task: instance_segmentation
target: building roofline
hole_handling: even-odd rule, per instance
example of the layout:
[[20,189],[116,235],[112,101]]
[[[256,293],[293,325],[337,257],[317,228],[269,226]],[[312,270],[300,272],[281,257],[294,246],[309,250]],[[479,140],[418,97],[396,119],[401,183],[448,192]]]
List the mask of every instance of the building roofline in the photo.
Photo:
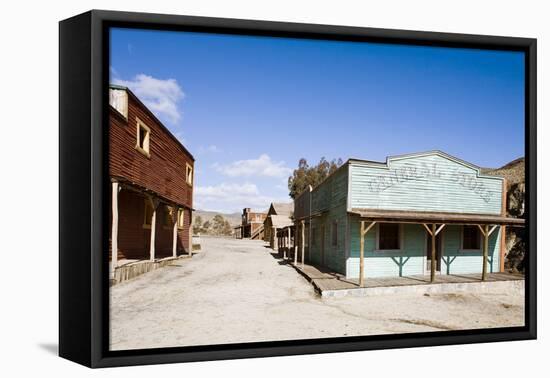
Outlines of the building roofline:
[[195,158],[183,144],[173,134],[158,118],[128,87],[114,84],[109,84],[109,88],[121,90],[124,90],[136,100],[154,121],[159,124],[164,131],[168,134],[187,155],[195,162]]
[[408,158],[432,155],[437,155],[458,163],[472,169],[476,171],[477,177],[484,178],[490,178],[503,180],[503,177],[496,175],[487,175],[481,172],[482,168],[474,164],[449,154],[440,150],[429,150],[427,151],[387,156],[385,162],[376,161],[353,158],[348,159],[347,163],[351,163],[355,162],[364,163],[371,165],[377,166],[383,168],[389,168],[390,162],[395,160],[399,160]]

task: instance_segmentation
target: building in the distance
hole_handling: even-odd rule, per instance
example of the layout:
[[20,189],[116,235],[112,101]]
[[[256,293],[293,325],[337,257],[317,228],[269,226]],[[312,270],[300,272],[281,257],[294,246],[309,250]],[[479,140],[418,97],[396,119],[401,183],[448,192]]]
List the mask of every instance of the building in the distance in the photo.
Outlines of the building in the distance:
[[255,240],[262,240],[264,237],[264,222],[268,213],[260,211],[254,211],[249,208],[244,208],[242,214],[241,225],[234,228],[235,236],[237,238],[249,238]]
[[292,202],[287,203],[271,203],[267,216],[264,222],[264,240],[270,243],[270,248],[277,250],[279,249],[277,232],[288,226],[293,224],[292,218],[294,206]]
[[483,273],[504,271],[504,260],[506,227],[522,227],[524,219],[508,217],[506,213],[506,186],[503,177],[482,175],[479,167],[439,151],[432,151],[391,157],[384,162],[350,159],[320,184],[297,197],[295,204],[296,245],[299,251],[305,246],[305,260],[311,264],[322,266],[351,278],[418,275],[429,274],[432,278],[436,275]]
[[[111,277],[118,281],[121,275],[132,275],[152,269],[163,259],[191,253],[190,227],[192,217],[194,157],[181,143],[128,88],[111,85],[109,91],[109,174],[111,182],[111,224],[109,257],[111,262]],[[117,275],[118,270],[125,271]]]

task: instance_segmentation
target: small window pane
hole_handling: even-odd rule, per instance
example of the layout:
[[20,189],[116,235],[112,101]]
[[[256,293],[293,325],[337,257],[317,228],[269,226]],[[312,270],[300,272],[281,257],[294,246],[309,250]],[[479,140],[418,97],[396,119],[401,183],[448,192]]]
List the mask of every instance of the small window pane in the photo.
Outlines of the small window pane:
[[396,250],[400,249],[399,234],[399,224],[379,224],[379,250]]
[[463,249],[467,249],[478,250],[480,249],[480,235],[479,230],[477,226],[463,226]]

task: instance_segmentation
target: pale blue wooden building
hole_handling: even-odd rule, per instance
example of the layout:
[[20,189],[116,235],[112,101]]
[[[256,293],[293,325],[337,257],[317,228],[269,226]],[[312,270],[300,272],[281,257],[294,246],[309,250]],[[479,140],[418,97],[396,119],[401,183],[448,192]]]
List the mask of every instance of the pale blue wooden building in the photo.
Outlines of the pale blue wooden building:
[[322,266],[351,278],[399,276],[421,275],[460,274],[503,271],[506,226],[523,226],[524,219],[506,217],[506,186],[504,178],[481,175],[479,167],[440,151],[431,151],[390,157],[384,162],[350,159],[318,186],[310,188],[296,198],[294,214],[297,230],[297,251],[303,250],[305,261],[313,265]]

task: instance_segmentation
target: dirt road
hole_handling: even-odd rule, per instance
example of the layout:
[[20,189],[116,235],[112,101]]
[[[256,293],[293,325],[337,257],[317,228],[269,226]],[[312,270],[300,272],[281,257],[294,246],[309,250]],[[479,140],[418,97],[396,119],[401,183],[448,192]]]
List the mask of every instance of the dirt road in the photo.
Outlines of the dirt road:
[[151,272],[111,288],[111,350],[280,340],[448,330],[524,325],[524,296],[505,293],[485,294],[396,295],[380,297],[351,297],[322,299],[314,293],[312,286],[290,266],[275,257],[262,241],[211,238],[202,237],[202,251],[190,259],[180,260],[174,265]]

